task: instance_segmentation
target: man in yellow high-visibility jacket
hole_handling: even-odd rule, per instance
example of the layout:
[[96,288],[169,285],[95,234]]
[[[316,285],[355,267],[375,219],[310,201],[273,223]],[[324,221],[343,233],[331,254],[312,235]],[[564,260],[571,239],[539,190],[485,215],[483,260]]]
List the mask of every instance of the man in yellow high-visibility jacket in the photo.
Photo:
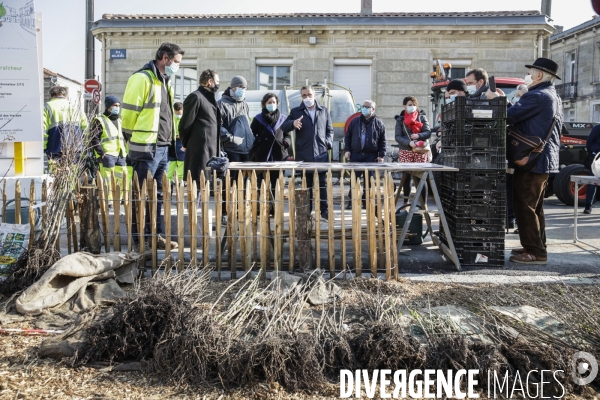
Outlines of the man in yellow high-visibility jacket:
[[[166,248],[166,241],[161,235],[163,231],[162,201],[163,197],[162,178],[167,169],[169,152],[174,152],[175,128],[173,106],[174,95],[169,76],[177,72],[184,52],[178,45],[171,43],[163,43],[156,52],[155,59],[149,62],[129,78],[123,98],[121,115],[122,119],[123,134],[129,143],[129,156],[133,165],[133,170],[137,175],[141,187],[149,172],[157,184],[157,213],[156,228],[159,235],[157,239],[159,248]],[[150,211],[146,210],[145,237],[149,238],[151,232],[150,225]],[[137,242],[137,221],[134,212],[133,227],[134,238]],[[177,242],[171,241],[171,249],[177,248]]]
[[176,173],[180,183],[184,178],[184,168],[185,150],[182,146],[178,131],[180,121],[183,113],[183,104],[180,102],[176,102],[174,105],[175,119],[175,132],[176,137],[175,146],[175,156],[170,155],[167,175],[169,180],[174,181],[174,176]]
[[114,173],[116,182],[123,191],[128,189],[123,185],[128,185],[129,180],[127,176],[126,159],[127,152],[124,138],[122,132],[120,113],[121,107],[121,102],[116,96],[110,95],[105,97],[105,112],[95,117],[92,122],[91,129],[91,144],[96,154],[101,160],[100,172],[103,178],[107,180],[109,190],[108,199],[112,199],[111,173]]
[[[44,150],[50,162],[60,158],[62,154],[62,145],[67,136],[74,135],[82,135],[87,126],[87,121],[84,113],[73,106],[67,98],[68,92],[66,87],[55,86],[50,89],[51,100],[44,104],[43,132],[44,130]],[[79,141],[69,140],[69,142],[77,145]]]

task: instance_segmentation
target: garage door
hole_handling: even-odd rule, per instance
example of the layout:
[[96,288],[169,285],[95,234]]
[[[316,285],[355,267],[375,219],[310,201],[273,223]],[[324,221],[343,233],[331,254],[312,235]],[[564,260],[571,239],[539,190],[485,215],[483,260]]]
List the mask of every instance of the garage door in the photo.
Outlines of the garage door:
[[362,102],[367,99],[372,99],[371,84],[371,65],[334,65],[334,83],[350,89],[353,95],[355,103],[358,103],[362,105]]

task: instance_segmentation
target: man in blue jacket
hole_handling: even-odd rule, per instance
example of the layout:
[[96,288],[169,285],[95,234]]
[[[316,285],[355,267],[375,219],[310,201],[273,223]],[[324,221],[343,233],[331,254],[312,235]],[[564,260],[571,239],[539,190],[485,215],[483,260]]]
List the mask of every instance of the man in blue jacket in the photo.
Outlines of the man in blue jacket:
[[[330,115],[326,107],[320,105],[316,102],[314,89],[310,86],[305,86],[301,88],[302,102],[299,107],[293,108],[281,128],[284,133],[295,129],[295,160],[307,162],[329,162],[328,151],[332,148],[333,142],[333,129]],[[328,209],[326,185],[326,172],[319,172],[320,202],[321,218],[326,220],[328,217]],[[312,205],[314,173],[306,173],[307,185],[310,191],[311,204]]]
[[[560,131],[563,123],[563,112],[561,100],[557,94],[554,85],[555,79],[560,79],[557,74],[559,65],[547,58],[539,58],[531,65],[526,65],[533,82],[529,87],[529,91],[523,95],[519,101],[507,110],[507,123],[515,126],[525,135],[536,136],[545,141],[548,136],[543,152],[532,170],[525,170],[516,166],[513,178],[513,189],[514,211],[519,231],[519,235],[522,248],[513,249],[510,261],[527,264],[547,264],[547,258],[545,224],[545,219],[543,209],[544,194],[549,174],[559,172]],[[494,92],[488,91],[487,94],[490,99],[504,94],[500,91]]]

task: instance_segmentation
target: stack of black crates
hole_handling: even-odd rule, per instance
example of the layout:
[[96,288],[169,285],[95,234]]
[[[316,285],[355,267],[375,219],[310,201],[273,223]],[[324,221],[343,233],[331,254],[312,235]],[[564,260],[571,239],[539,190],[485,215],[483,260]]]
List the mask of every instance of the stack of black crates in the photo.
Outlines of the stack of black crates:
[[[450,233],[462,266],[496,267],[504,265],[504,248],[506,217],[506,164],[505,157],[506,135],[506,98],[502,97],[491,100],[475,100],[457,96],[454,102],[443,106],[442,121],[443,165],[458,168],[459,172],[441,174],[441,198]],[[446,234],[440,225],[440,239],[447,244]]]

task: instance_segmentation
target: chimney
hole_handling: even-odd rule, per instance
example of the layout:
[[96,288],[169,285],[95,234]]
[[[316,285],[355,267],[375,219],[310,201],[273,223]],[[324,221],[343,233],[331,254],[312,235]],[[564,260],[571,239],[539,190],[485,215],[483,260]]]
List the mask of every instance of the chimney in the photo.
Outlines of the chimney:
[[556,35],[562,33],[564,31],[564,27],[559,25],[555,25],[554,28],[555,26],[555,32],[554,30],[553,35]]
[[372,15],[372,0],[361,0],[361,15],[367,16],[368,15]]

